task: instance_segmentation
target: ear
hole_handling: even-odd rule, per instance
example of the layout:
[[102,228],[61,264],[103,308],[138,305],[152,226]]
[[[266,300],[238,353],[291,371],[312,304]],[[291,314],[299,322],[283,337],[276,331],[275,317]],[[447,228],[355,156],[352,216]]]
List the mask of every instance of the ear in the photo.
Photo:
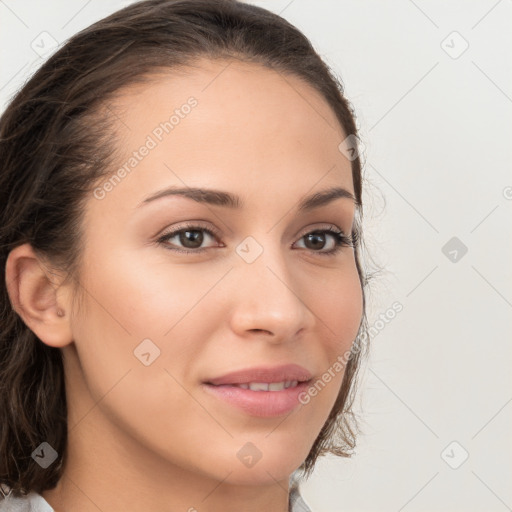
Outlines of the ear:
[[73,339],[70,323],[70,312],[69,291],[64,286],[60,287],[60,280],[55,274],[50,273],[43,261],[36,255],[30,244],[26,243],[11,250],[7,258],[5,272],[7,290],[12,306],[28,327],[42,342],[53,347],[62,347],[71,343]]

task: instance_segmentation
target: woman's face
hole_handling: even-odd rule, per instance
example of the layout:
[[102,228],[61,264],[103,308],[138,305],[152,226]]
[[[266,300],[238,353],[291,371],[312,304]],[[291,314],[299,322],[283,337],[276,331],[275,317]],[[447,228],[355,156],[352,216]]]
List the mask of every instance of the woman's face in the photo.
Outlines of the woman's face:
[[[337,244],[335,230],[350,235],[355,211],[350,161],[337,148],[345,136],[329,106],[317,92],[296,78],[252,64],[229,61],[209,61],[183,74],[161,75],[148,85],[132,87],[108,107],[119,129],[117,164],[109,181],[101,181],[87,202],[84,220],[85,253],[80,277],[83,305],[71,318],[74,343],[64,348],[71,434],[70,443],[88,438],[112,460],[128,460],[134,454],[207,477],[241,484],[285,479],[303,462],[336,400],[344,374],[336,358],[349,350],[357,333],[362,313],[362,291],[351,246]],[[297,395],[309,385],[292,382],[309,378],[312,385],[329,369],[332,375],[303,406]],[[317,205],[298,209],[306,197],[334,188],[349,192]],[[275,383],[268,391],[245,389],[247,383]],[[238,197],[236,205],[225,200],[225,194]],[[169,193],[183,188],[190,196]],[[282,391],[281,380],[292,387]],[[211,191],[201,195],[195,188]]]

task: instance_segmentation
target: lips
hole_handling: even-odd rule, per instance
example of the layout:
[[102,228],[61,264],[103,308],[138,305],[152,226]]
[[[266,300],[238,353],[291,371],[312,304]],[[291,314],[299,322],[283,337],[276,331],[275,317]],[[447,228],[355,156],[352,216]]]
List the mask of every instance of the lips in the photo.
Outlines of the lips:
[[207,394],[236,409],[252,416],[263,417],[273,417],[291,413],[299,404],[299,395],[307,389],[312,378],[312,374],[302,366],[292,364],[272,368],[266,367],[260,367],[237,371],[210,379],[203,383],[203,389]]
[[217,386],[222,385],[232,385],[256,383],[270,383],[290,382],[297,381],[298,383],[307,381],[312,378],[312,374],[302,366],[294,364],[288,364],[272,368],[270,367],[256,367],[232,372],[219,377],[208,379],[205,383]]

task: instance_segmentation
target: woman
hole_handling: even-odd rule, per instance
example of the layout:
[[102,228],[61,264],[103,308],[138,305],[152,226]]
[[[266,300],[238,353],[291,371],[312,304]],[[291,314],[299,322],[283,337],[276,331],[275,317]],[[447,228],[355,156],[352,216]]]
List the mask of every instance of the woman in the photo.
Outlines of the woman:
[[298,491],[299,476],[309,476],[318,458],[326,452],[348,457],[355,444],[356,425],[351,415],[355,377],[366,340],[365,277],[360,261],[361,169],[354,118],[342,88],[302,33],[276,14],[232,0],[148,0],[128,6],[77,34],[47,61],[15,97],[0,120],[0,257],[6,280],[1,290],[0,379],[0,481],[6,498],[0,501],[0,510],[81,511],[309,511]]

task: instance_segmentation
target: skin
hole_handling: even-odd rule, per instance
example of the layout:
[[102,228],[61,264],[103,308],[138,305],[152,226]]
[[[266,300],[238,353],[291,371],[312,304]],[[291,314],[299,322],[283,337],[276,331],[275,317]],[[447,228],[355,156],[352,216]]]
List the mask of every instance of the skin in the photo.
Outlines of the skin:
[[[74,305],[72,284],[64,284],[26,244],[11,251],[6,268],[12,305],[43,343],[63,350],[69,421],[68,458],[58,486],[41,494],[57,512],[170,511],[287,511],[289,476],[304,460],[334,404],[343,376],[342,370],[309,403],[282,417],[255,418],[203,392],[202,381],[236,370],[260,365],[301,364],[317,378],[350,348],[362,316],[362,294],[352,247],[346,245],[334,257],[319,254],[333,247],[334,238],[326,234],[324,248],[308,248],[305,234],[334,225],[349,235],[354,218],[354,202],[344,197],[306,213],[297,213],[297,204],[303,196],[338,185],[354,193],[349,160],[337,149],[345,135],[329,106],[314,89],[292,76],[284,76],[262,66],[234,61],[206,61],[182,74],[159,75],[149,84],[126,88],[110,107],[118,117],[118,158],[120,167],[171,112],[193,95],[199,104],[119,183],[101,200],[90,196],[84,214],[85,251],[80,272],[81,307]],[[183,197],[171,196],[137,207],[147,196],[173,185],[215,188],[239,195],[245,203],[241,210],[202,204]],[[178,235],[162,244],[155,241],[167,230],[181,227],[184,221],[197,221],[220,232],[218,240],[203,232],[202,254],[174,253],[169,247],[184,248]],[[134,350],[147,337],[160,349],[160,355],[147,367],[134,356]],[[250,235],[264,250],[250,265],[235,252],[238,245]],[[250,469],[240,462],[236,453],[249,441],[263,454]]]

